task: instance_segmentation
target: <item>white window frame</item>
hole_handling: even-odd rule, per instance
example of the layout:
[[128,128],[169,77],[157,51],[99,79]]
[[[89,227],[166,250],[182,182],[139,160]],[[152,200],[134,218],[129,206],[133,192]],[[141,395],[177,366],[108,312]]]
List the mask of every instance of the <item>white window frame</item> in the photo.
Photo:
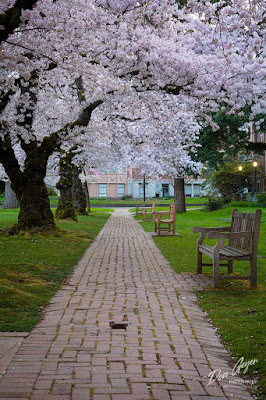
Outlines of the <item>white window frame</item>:
[[107,197],[107,184],[99,184],[98,189],[98,193],[99,197]]
[[[123,184],[119,183],[118,186],[118,197],[123,197],[125,194],[125,184]],[[120,191],[121,187],[123,190],[123,192]]]

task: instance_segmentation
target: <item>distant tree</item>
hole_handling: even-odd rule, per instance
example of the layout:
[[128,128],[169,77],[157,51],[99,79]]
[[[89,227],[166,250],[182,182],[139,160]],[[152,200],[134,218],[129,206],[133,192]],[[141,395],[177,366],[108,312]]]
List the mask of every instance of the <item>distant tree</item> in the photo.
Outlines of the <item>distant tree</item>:
[[230,196],[244,188],[252,188],[254,173],[254,168],[251,163],[241,163],[242,171],[240,172],[238,168],[240,164],[239,161],[236,160],[232,162],[227,162],[223,165],[219,167],[216,171],[214,171],[211,177],[211,182],[214,187],[219,190],[222,195],[230,201]]
[[[256,154],[260,154],[266,150],[266,145],[262,143],[254,143],[250,142],[250,131],[247,124],[250,116],[250,111],[247,107],[242,113],[231,115],[233,114],[228,113],[229,108],[221,108],[217,113],[212,116],[213,121],[219,126],[219,129],[214,131],[211,126],[203,127],[200,131],[199,137],[196,142],[199,145],[196,149],[196,153],[192,154],[192,158],[205,164],[212,170],[235,158],[240,153],[245,153],[255,152]],[[255,134],[265,131],[265,115],[259,113],[254,120],[252,127]],[[260,125],[256,125],[256,121],[260,121]]]
[[239,152],[245,150],[249,141],[249,133],[244,127],[245,122],[247,122],[247,115],[242,116],[236,115],[228,115],[225,110],[221,110],[213,116],[213,120],[219,125],[219,129],[214,132],[211,126],[203,127],[200,132],[197,142],[198,146],[194,158],[198,161],[207,164],[210,169],[214,169],[223,164],[231,158],[236,156]]

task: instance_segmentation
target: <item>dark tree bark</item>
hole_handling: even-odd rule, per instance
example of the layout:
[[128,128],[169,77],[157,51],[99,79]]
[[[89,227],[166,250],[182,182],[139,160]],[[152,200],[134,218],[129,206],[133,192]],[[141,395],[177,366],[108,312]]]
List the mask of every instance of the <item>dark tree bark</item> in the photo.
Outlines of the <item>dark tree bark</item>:
[[14,233],[21,230],[25,230],[38,227],[45,227],[48,229],[56,229],[52,213],[50,209],[50,204],[47,189],[44,180],[46,172],[47,161],[55,146],[53,142],[54,137],[45,138],[41,146],[34,142],[26,144],[22,141],[22,146],[26,153],[25,168],[21,171],[12,147],[11,141],[8,136],[3,140],[0,139],[0,161],[3,165],[8,176],[11,182],[11,188],[15,193],[20,206],[20,210],[18,218],[18,222],[14,229]]
[[17,200],[16,195],[12,189],[11,190],[11,185],[9,181],[5,182],[5,196],[3,209],[16,209],[17,207]]
[[72,171],[72,197],[74,208],[78,214],[87,214],[86,209],[86,195],[84,190],[83,185],[79,177],[80,171],[78,167],[74,165]]
[[186,212],[185,199],[185,191],[184,178],[176,178],[175,176],[174,181],[174,198],[175,202],[177,205],[177,211],[178,213],[182,213]]
[[72,166],[71,162],[73,155],[71,151],[67,153],[63,152],[62,151],[62,155],[60,159],[60,168],[59,175],[60,173],[60,178],[56,186],[60,191],[60,196],[55,214],[57,219],[63,219],[70,218],[75,221],[77,221],[77,219],[72,199]]

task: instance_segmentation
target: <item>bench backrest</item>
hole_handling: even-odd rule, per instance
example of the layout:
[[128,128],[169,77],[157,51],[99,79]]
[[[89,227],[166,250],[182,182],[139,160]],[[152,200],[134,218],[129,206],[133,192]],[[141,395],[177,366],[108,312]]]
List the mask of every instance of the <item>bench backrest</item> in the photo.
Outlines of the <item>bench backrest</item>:
[[169,211],[169,219],[173,221],[174,223],[175,221],[177,209],[177,204],[170,204]]
[[230,239],[229,245],[248,251],[253,253],[257,251],[259,235],[261,216],[261,210],[256,210],[255,213],[250,213],[238,212],[236,209],[232,210],[231,225],[230,232],[253,232],[253,238]]

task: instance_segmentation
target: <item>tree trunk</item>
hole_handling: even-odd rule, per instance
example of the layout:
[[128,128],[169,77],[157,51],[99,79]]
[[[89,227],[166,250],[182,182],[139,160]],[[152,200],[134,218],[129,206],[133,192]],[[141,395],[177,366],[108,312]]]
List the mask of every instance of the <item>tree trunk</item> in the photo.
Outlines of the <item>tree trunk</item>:
[[174,198],[175,202],[177,205],[177,212],[180,213],[184,213],[186,212],[185,199],[185,191],[184,178],[176,178],[175,176],[174,181]]
[[7,209],[16,209],[17,207],[17,200],[16,195],[12,189],[11,190],[11,185],[9,181],[5,182],[5,192],[4,207],[2,208]]
[[78,214],[87,214],[86,209],[86,196],[83,187],[82,183],[79,177],[80,171],[77,166],[73,166],[72,169],[72,196],[73,204],[74,208]]
[[60,179],[56,186],[60,191],[60,196],[57,207],[55,215],[57,219],[63,219],[70,218],[75,221],[77,221],[77,219],[72,199],[72,169],[71,160],[73,155],[71,151],[67,153],[63,152],[60,161]]
[[85,180],[85,192],[86,196],[87,212],[90,213],[91,211],[90,198],[88,186],[87,182]]
[[15,193],[20,207],[18,218],[18,222],[14,227],[10,229],[10,233],[17,233],[21,230],[26,230],[34,228],[49,229],[57,230],[54,220],[53,215],[50,209],[50,203],[46,186],[44,182],[46,171],[47,160],[52,151],[49,154],[49,143],[45,142],[42,146],[38,146],[35,142],[25,145],[27,152],[27,156],[25,162],[25,167],[22,172],[13,151],[10,139],[8,137],[2,143],[3,145],[0,149],[0,159],[10,180],[12,189]]
[[50,203],[47,188],[44,182],[44,178],[39,175],[37,170],[34,171],[35,179],[25,180],[23,183],[23,190],[19,199],[20,210],[18,218],[18,226],[19,230],[25,230],[31,228],[42,228],[54,230],[56,227],[53,215],[50,208]]

